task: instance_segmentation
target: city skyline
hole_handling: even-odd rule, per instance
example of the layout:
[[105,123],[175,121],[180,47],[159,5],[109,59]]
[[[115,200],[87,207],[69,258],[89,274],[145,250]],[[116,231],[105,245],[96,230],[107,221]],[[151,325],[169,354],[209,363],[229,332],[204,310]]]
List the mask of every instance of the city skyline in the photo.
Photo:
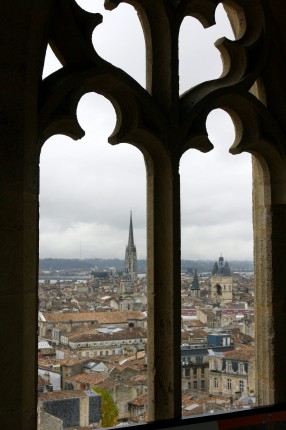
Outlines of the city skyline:
[[[44,146],[41,157],[40,200],[40,258],[56,257],[61,258],[123,258],[128,231],[129,213],[132,208],[134,227],[134,233],[138,259],[146,258],[146,173],[142,154],[131,145],[123,144],[113,147],[106,142],[116,123],[114,110],[109,101],[98,95],[91,93],[84,96],[79,103],[77,112],[80,125],[87,132],[84,138],[76,142],[65,136],[53,136]],[[182,157],[180,169],[181,179],[182,259],[216,259],[220,252],[228,259],[252,259],[251,192],[251,169],[250,154],[234,156],[227,153],[234,140],[234,129],[225,111],[210,113],[207,123],[208,132],[215,149],[206,155],[194,150],[189,151]],[[104,22],[94,30],[93,41],[99,54],[119,67],[123,68],[143,86],[145,66],[143,34],[136,15],[131,6],[122,5],[112,12],[104,12],[102,3],[82,0],[79,4],[104,15]],[[180,45],[180,93],[202,81],[218,77],[221,72],[221,63],[218,50],[210,45],[224,34],[231,36],[220,7],[217,15],[218,29],[214,27],[206,30],[192,17],[185,20],[181,28],[182,37]],[[49,51],[44,72],[46,76],[59,66]],[[197,43],[192,45],[194,38]]]

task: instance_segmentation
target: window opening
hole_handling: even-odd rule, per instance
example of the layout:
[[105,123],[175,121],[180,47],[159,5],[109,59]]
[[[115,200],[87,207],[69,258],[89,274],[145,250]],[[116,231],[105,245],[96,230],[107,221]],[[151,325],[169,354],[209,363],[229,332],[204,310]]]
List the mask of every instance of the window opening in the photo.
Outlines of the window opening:
[[[120,396],[120,391],[129,378],[128,371],[124,371],[124,362],[128,362],[133,377],[142,378],[146,377],[145,354],[147,336],[146,317],[146,271],[145,168],[142,155],[136,148],[124,144],[113,147],[106,142],[115,121],[113,108],[107,100],[95,94],[86,94],[79,102],[77,113],[80,124],[87,134],[81,141],[75,142],[64,136],[55,136],[45,143],[41,156],[40,268],[39,309],[41,315],[50,315],[57,324],[57,340],[52,337],[52,323],[39,322],[41,341],[46,341],[49,358],[39,358],[39,368],[55,363],[59,364],[61,373],[66,363],[72,362],[71,373],[63,377],[60,386],[53,385],[53,390],[66,395],[62,390],[72,385],[78,393],[95,386],[109,386],[113,401],[119,409],[118,420],[131,419],[128,409],[128,400],[134,400],[134,391],[131,386],[125,396]],[[132,208],[132,232],[137,252],[137,274],[134,280],[125,271],[125,252],[130,232],[130,208]],[[146,390],[146,380],[138,385],[138,398]],[[119,295],[126,304],[123,312],[119,313]],[[112,370],[116,365],[122,371],[120,379]],[[48,395],[44,391],[39,398],[43,399]],[[118,343],[119,347],[115,349],[112,344]],[[126,350],[121,345],[128,343]],[[117,319],[112,319],[113,313]]]
[[[226,375],[236,374],[240,367],[227,355],[232,351],[248,348],[244,327],[249,314],[254,322],[252,233],[251,192],[251,160],[247,153],[234,157],[226,152],[234,140],[235,134],[232,122],[228,114],[220,109],[210,113],[207,120],[207,128],[210,139],[214,145],[214,149],[205,155],[195,151],[188,151],[182,158],[180,167],[182,207],[181,215],[182,265],[182,350],[196,348],[206,352],[203,361],[206,365],[204,371],[205,389],[202,393],[202,373],[197,372],[197,388],[196,395],[207,399],[210,395],[224,397],[224,408],[229,408],[229,396],[234,395],[236,403],[242,402],[238,380],[234,388],[234,381]],[[182,386],[185,394],[188,387],[182,379]],[[231,260],[240,260],[239,266],[235,266]],[[253,381],[254,374],[250,372],[246,375]],[[250,343],[254,344],[254,329]],[[240,339],[239,344],[235,344],[238,335]],[[251,292],[247,300],[245,294]]]
[[[228,114],[220,109],[210,113],[207,119],[207,131],[215,149],[206,155],[195,151],[189,151],[183,155],[180,165],[181,185],[181,236],[182,262],[181,266],[182,276],[182,350],[193,347],[210,348],[213,354],[220,354],[234,348],[231,335],[222,339],[216,331],[237,322],[234,302],[239,302],[242,295],[234,283],[244,284],[243,276],[233,274],[226,266],[228,259],[248,260],[248,270],[253,271],[252,221],[251,206],[251,165],[249,155],[245,154],[239,159],[227,154],[228,148],[233,144],[235,137],[234,126]],[[221,3],[216,12],[216,25],[205,30],[199,22],[191,17],[185,17],[180,30],[180,89],[181,93],[196,85],[211,79],[216,79],[226,73],[227,62],[222,63],[219,52],[214,46],[214,41],[225,35],[228,39],[235,40],[242,36],[244,32],[242,13],[237,10],[242,25],[237,26],[238,30],[235,36]],[[213,386],[217,394],[224,395],[223,390],[218,393],[218,386],[231,388],[231,379],[223,380],[223,366],[215,360],[212,372],[209,356],[206,352],[206,373],[210,389],[204,396],[214,395],[211,390]],[[194,334],[204,323],[209,331],[200,335],[200,346]],[[204,260],[209,259],[211,253],[213,262],[211,267],[206,267]],[[253,272],[246,282],[253,291]],[[182,378],[183,393],[189,387]],[[208,336],[210,329],[216,330],[213,337]],[[234,248],[236,253],[240,253],[240,257],[233,257]],[[214,270],[214,261],[218,261],[218,268]],[[234,308],[228,316],[226,308]],[[232,371],[231,362],[226,371]],[[244,179],[241,188],[239,177]],[[203,40],[203,45],[198,44],[198,40]],[[243,262],[237,270],[242,270]],[[205,384],[200,381],[198,387]],[[211,62],[213,67],[206,67]],[[226,262],[221,253],[227,258]],[[251,299],[253,315],[253,301]]]
[[[131,76],[139,82],[141,86],[146,87],[146,72],[145,49],[145,44],[143,32],[135,9],[130,5],[123,3],[111,12],[104,8],[104,0],[100,0],[95,2],[89,2],[86,0],[77,0],[78,5],[89,12],[93,12],[100,13],[103,17],[103,23],[94,30],[93,37],[93,44],[98,54],[104,59],[125,71]],[[136,57],[136,61],[132,60]]]
[[[84,241],[85,241],[84,236],[86,236],[86,232],[80,232],[79,248],[79,252],[80,258],[80,260],[86,251]],[[221,317],[220,310],[219,311],[215,313],[215,317],[214,318],[211,314],[210,319],[210,326],[215,328],[217,324],[220,324],[218,322]],[[216,292],[217,296],[222,296],[223,294],[220,284],[217,284],[217,287]],[[102,292],[105,292],[104,286],[102,286]],[[79,4],[84,3],[83,1],[79,1]],[[195,385],[197,389],[197,382],[193,384]],[[216,304],[220,304],[220,303],[219,299]],[[119,287],[114,285],[115,289]],[[199,371],[198,374],[200,375],[202,372]],[[193,374],[197,373],[196,369]],[[104,36],[100,39],[104,40]],[[229,290],[230,292],[231,288],[229,285]],[[99,28],[97,28],[96,31],[97,33]],[[131,306],[128,303],[127,307]],[[99,52],[99,48],[97,47],[98,52]],[[204,81],[207,78],[203,78]],[[82,289],[84,288],[82,287],[78,287]],[[105,354],[108,354],[107,350]],[[130,51],[128,55],[130,56]],[[132,75],[130,71],[128,72]],[[199,279],[199,284],[201,280]],[[202,380],[201,382],[201,387],[202,385]],[[100,27],[100,29],[102,28],[104,27]],[[104,53],[106,51],[105,46],[105,50]],[[182,88],[183,90],[183,86],[182,84]],[[225,288],[224,286],[224,290],[225,292]],[[122,309],[122,305],[120,305],[121,307]],[[88,353],[87,351],[86,356]]]
[[179,43],[179,62],[180,84],[180,94],[200,83],[219,78],[223,72],[223,65],[220,56],[219,50],[215,48],[214,43],[220,38],[224,36],[231,40],[235,39],[231,26],[224,9],[220,2],[216,10],[216,25],[206,29],[203,26],[198,20],[190,16],[185,17],[181,25]]
[[45,78],[49,75],[58,70],[63,67],[62,66],[62,65],[53,52],[49,44],[47,47],[45,60],[42,77]]

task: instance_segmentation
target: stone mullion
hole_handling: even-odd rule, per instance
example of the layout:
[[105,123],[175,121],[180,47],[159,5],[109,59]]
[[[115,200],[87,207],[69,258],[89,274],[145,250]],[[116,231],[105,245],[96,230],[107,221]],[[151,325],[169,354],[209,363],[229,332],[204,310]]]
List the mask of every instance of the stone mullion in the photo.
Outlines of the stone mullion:
[[286,291],[284,287],[286,275],[286,205],[280,201],[276,201],[276,196],[280,199],[281,194],[277,193],[277,186],[281,191],[284,186],[282,182],[278,187],[273,177],[271,187],[268,169],[264,164],[254,159],[253,164],[253,206],[255,283],[256,347],[256,392],[259,405],[264,405],[282,402],[286,400],[286,388],[281,377],[285,368],[285,355],[283,351],[285,347],[285,330],[284,325],[286,302]]
[[[38,199],[37,188],[33,192],[27,181],[26,169],[23,165],[23,159],[12,152],[5,155],[1,154],[0,195],[0,226],[1,248],[0,256],[1,264],[0,282],[1,286],[0,297],[0,313],[6,317],[2,320],[0,334],[1,344],[5,349],[3,368],[8,376],[9,382],[6,388],[6,394],[1,402],[0,413],[3,423],[14,423],[15,428],[20,425],[22,429],[31,428],[36,419],[36,371],[37,361],[36,357],[37,299],[37,255],[36,251],[38,244]],[[4,138],[1,145],[5,145]],[[18,385],[22,389],[15,389]]]
[[255,285],[255,309],[256,323],[255,328],[256,350],[256,393],[259,405],[268,404],[273,403],[273,392],[270,394],[270,389],[273,379],[273,329],[272,306],[272,261],[271,238],[272,225],[270,201],[269,186],[265,178],[266,172],[264,172],[259,162],[253,157],[253,216],[254,238],[254,263]]
[[284,380],[281,377],[285,368],[285,354],[282,353],[285,346],[285,328],[284,324],[285,314],[286,292],[284,287],[285,281],[285,261],[286,257],[285,246],[281,247],[281,238],[286,243],[286,209],[285,205],[272,205],[269,207],[261,207],[256,211],[254,221],[255,229],[257,233],[254,238],[255,246],[255,252],[257,260],[255,265],[256,305],[256,366],[257,396],[259,405],[264,405],[277,403],[285,401],[286,397]]
[[2,348],[1,360],[5,389],[5,393],[2,397],[0,406],[1,426],[6,429],[18,428],[22,430],[36,429],[37,333],[38,229],[38,157],[34,106],[37,100],[35,93],[36,82],[32,81],[32,76],[36,76],[36,58],[32,64],[26,62],[29,55],[27,48],[34,1],[28,0],[24,3],[18,0],[11,4],[7,3],[1,16],[1,27],[2,39],[10,42],[0,44],[0,53],[2,64],[0,71],[1,84],[0,123],[0,244],[0,259],[1,263],[0,278],[0,311],[1,317],[0,340]]
[[148,421],[180,417],[181,413],[181,394],[180,345],[181,294],[180,285],[180,195],[179,174],[177,170],[174,174],[172,166],[159,167],[155,165],[152,173],[147,171],[147,248],[148,270]]

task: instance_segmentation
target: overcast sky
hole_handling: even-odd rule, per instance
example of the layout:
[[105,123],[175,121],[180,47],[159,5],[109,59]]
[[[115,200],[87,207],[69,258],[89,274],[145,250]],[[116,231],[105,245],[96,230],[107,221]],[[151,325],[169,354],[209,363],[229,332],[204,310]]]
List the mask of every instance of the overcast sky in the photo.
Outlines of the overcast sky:
[[[106,142],[115,125],[115,112],[109,101],[94,93],[88,93],[81,99],[77,112],[80,124],[86,133],[85,137],[76,142],[64,136],[54,136],[44,144],[40,162],[41,173],[40,182],[40,257],[69,258],[118,258],[123,259],[127,242],[130,210],[133,214],[134,234],[138,258],[146,258],[146,185],[144,160],[138,149],[126,144],[111,146]],[[251,190],[251,159],[249,154],[233,156],[227,152],[234,139],[232,122],[227,114],[221,110],[212,112],[208,117],[207,126],[210,139],[216,148],[206,155],[194,150],[188,151],[182,159],[180,169],[181,177],[182,259],[217,259],[221,253],[228,259],[252,259]],[[144,39],[137,16],[131,6],[122,4],[112,12],[104,11],[103,0],[78,0],[79,5],[89,11],[101,13],[104,17],[103,23],[95,29],[93,36],[94,45],[100,56],[126,71],[145,87]],[[187,17],[182,24],[180,38],[180,93],[201,82],[219,77],[222,69],[219,51],[213,46],[214,41],[223,36],[233,38],[225,15],[219,6],[216,16],[217,25],[206,30],[193,18]],[[50,74],[60,66],[49,49],[47,53],[44,76]]]

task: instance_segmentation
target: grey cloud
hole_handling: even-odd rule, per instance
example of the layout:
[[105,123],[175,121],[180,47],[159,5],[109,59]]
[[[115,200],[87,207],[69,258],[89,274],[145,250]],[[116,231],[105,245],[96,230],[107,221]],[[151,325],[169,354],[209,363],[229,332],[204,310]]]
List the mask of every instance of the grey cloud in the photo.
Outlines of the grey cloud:
[[[146,258],[146,173],[142,154],[135,148],[123,144],[113,147],[107,143],[107,139],[114,129],[116,117],[112,104],[101,96],[91,93],[84,96],[79,103],[77,111],[79,123],[86,133],[84,138],[76,142],[64,136],[54,136],[44,146],[41,157],[40,204],[40,257],[64,257],[68,258],[109,257],[123,258],[128,234],[129,212],[133,210],[134,232],[138,258]],[[232,156],[227,153],[234,139],[233,127],[225,113],[219,111],[211,113],[206,126],[215,148],[210,154],[202,154],[197,151],[189,151],[183,156],[180,167],[182,196],[182,258],[216,258],[221,251],[229,258],[252,258],[251,201],[251,173],[250,156]],[[103,2],[80,0],[79,5],[88,4],[89,10],[105,13],[104,22],[94,32],[93,39],[99,51],[118,66],[123,68],[143,85],[145,78],[144,43],[137,16],[130,6],[122,5],[116,10],[107,13],[103,12]],[[188,30],[183,36],[181,50],[181,89],[185,90],[197,83],[199,78],[211,79],[193,68],[196,58],[201,59],[201,68],[211,74],[216,73],[222,68],[217,49],[205,41],[205,36],[209,34],[213,40],[224,34],[223,29],[200,30],[200,35],[188,35]],[[58,65],[50,53],[45,73],[49,74]],[[192,39],[197,43],[191,47]],[[200,37],[204,39],[199,43]]]

